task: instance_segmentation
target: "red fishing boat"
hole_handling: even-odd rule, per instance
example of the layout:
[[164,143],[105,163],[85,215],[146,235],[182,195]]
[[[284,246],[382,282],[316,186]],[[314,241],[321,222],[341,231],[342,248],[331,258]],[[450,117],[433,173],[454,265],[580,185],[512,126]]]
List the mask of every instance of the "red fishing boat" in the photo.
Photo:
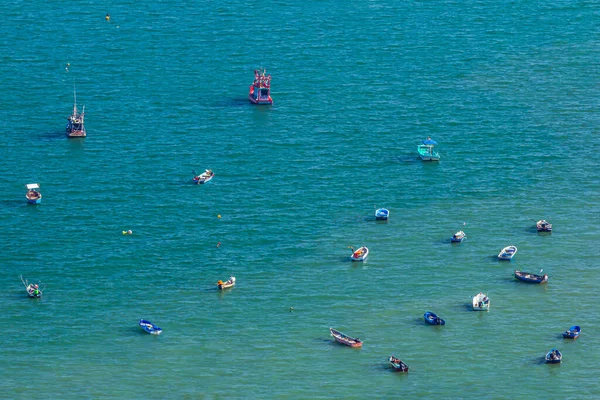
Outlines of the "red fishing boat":
[[253,83],[250,87],[248,96],[250,101],[254,104],[265,105],[272,105],[273,101],[270,94],[271,75],[267,75],[265,69],[260,70],[254,70],[255,77]]

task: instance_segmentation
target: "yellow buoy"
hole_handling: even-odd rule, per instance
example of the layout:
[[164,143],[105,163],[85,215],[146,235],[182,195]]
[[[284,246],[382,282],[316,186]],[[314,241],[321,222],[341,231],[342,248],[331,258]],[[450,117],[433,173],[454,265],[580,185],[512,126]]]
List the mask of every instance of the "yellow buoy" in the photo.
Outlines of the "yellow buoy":
[[108,14],[106,14],[105,19],[106,21],[110,21],[110,15]]
[[218,218],[219,219],[221,219],[221,215],[219,213]]

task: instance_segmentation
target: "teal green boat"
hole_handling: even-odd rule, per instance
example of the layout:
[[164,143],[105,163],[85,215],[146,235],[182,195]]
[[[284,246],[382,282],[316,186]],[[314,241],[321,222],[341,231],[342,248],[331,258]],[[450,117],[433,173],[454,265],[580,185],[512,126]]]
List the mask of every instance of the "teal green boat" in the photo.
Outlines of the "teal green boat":
[[425,140],[423,140],[422,144],[418,145],[418,151],[420,158],[424,161],[440,161],[440,156],[438,152],[434,151],[433,147],[439,143],[436,142],[429,137]]

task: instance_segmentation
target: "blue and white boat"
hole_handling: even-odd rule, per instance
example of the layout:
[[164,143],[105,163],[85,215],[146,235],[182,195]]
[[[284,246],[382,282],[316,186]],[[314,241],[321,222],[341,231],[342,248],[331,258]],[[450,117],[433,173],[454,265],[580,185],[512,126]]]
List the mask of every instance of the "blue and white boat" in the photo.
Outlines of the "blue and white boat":
[[553,348],[546,354],[545,359],[546,363],[561,363],[562,359],[562,354],[558,349],[554,348]]
[[40,204],[41,202],[42,196],[38,189],[39,189],[39,184],[35,183],[31,183],[26,185],[27,190],[26,197],[29,204]]
[[466,238],[466,234],[462,230],[457,232],[451,237],[451,242],[456,242],[460,243],[461,242]]
[[148,320],[140,319],[139,324],[140,327],[145,331],[150,334],[155,335],[159,335],[162,333],[162,329]]
[[424,321],[431,325],[445,325],[445,321],[432,312],[428,312],[430,311],[424,313]]
[[417,149],[421,160],[426,161],[440,161],[440,156],[438,152],[434,151],[433,147],[439,143],[436,142],[429,137],[421,142],[423,143],[419,145]]
[[504,248],[499,252],[498,257],[499,260],[510,260],[513,258],[517,251],[517,247],[513,245],[511,245]]
[[385,208],[380,208],[375,211],[375,216],[376,220],[387,220],[389,216],[389,210]]
[[581,330],[580,326],[571,326],[569,329],[564,332],[563,333],[563,338],[573,339],[577,339],[580,335],[581,334]]

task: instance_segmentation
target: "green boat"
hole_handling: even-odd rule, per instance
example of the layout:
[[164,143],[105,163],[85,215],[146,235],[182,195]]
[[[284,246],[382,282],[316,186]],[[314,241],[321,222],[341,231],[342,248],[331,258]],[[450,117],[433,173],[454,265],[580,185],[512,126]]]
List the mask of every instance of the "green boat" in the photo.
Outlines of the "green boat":
[[418,145],[418,151],[420,158],[424,161],[440,161],[440,156],[438,152],[434,151],[433,147],[438,143],[429,137],[425,140],[423,140],[422,144]]

